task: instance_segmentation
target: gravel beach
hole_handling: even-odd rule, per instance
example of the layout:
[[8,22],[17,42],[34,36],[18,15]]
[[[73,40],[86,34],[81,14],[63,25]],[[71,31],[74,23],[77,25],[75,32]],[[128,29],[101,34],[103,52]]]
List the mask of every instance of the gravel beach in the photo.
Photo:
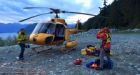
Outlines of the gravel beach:
[[[89,30],[91,31],[75,34],[73,35],[74,37],[78,42],[79,43],[75,50],[71,51],[67,53],[62,53],[58,48],[47,51],[43,51],[38,54],[30,49],[26,49],[25,56],[25,61],[23,62],[17,61],[15,57],[19,55],[20,49],[18,45],[0,47],[0,75],[140,75],[140,33],[112,33],[112,43],[111,41],[112,46],[111,48],[113,52],[113,56],[111,56],[112,61],[113,59],[114,65],[114,66],[112,70],[107,70],[99,71],[92,69],[86,68],[86,66],[85,66],[87,63],[96,59],[96,57],[92,56],[85,56],[81,55],[80,50],[85,47],[89,44],[93,44],[97,46],[98,46],[98,41],[96,38],[96,31],[92,30]],[[82,65],[78,66],[73,64],[73,61],[78,58],[81,58],[83,62],[82,61]]]

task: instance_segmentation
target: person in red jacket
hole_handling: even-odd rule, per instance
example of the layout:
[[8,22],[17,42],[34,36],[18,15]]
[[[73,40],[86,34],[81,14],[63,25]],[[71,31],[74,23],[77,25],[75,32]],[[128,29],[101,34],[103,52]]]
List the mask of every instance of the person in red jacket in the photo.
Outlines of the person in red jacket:
[[110,28],[105,27],[101,29],[97,34],[97,39],[99,39],[103,42],[102,43],[100,47],[101,48],[106,49],[107,54],[110,54],[111,42],[111,33],[109,29]]
[[98,68],[103,69],[104,59],[105,56],[106,58],[106,60],[110,60],[110,55],[111,41],[111,33],[109,29],[110,28],[105,27],[101,29],[97,34],[97,39],[99,39],[103,42],[102,43],[100,47],[101,48],[100,51],[100,67]]

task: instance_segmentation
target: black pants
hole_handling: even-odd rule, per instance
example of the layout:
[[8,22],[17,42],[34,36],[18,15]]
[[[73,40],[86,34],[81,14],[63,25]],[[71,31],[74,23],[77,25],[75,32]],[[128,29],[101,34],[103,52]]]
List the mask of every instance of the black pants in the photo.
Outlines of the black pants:
[[100,68],[103,68],[104,64],[105,57],[107,59],[105,60],[110,60],[110,54],[109,56],[110,50],[108,49],[103,49],[103,47],[100,51],[100,57],[99,55],[100,59]]
[[21,49],[21,51],[19,55],[19,59],[24,59],[24,57],[25,45],[24,43],[19,43],[19,45]]

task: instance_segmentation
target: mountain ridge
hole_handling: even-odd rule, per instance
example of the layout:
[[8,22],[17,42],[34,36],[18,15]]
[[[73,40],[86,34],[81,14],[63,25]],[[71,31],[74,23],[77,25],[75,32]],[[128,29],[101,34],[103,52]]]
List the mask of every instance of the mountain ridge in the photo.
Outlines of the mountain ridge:
[[88,29],[94,28],[98,28],[106,26],[111,28],[122,29],[140,28],[140,16],[139,18],[140,14],[140,0],[114,0],[114,2],[110,5],[109,5],[106,7],[102,8],[99,14],[100,15],[98,15],[87,20],[84,24],[83,28]]

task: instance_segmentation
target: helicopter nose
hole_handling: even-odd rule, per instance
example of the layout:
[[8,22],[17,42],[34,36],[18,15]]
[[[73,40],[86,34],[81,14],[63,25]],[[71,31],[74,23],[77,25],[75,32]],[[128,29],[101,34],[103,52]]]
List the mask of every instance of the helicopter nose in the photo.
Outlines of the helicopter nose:
[[45,43],[48,44],[52,42],[53,41],[53,37],[51,35],[49,38],[48,36],[45,40]]

